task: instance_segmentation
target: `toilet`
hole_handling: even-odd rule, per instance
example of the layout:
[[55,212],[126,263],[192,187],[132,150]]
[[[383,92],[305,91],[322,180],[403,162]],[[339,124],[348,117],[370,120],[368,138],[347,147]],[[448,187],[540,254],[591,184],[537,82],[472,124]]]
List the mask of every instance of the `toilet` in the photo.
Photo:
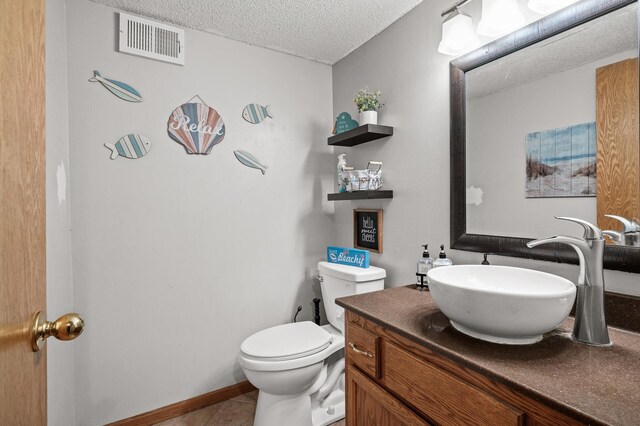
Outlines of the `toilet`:
[[385,270],[372,266],[366,269],[326,262],[318,262],[319,278],[326,313],[329,324],[321,326],[309,321],[280,325],[257,332],[243,341],[240,349],[239,362],[247,378],[259,391],[254,426],[325,426],[341,419],[345,416],[344,355],[344,310],[334,303],[336,298],[380,290],[384,287]]

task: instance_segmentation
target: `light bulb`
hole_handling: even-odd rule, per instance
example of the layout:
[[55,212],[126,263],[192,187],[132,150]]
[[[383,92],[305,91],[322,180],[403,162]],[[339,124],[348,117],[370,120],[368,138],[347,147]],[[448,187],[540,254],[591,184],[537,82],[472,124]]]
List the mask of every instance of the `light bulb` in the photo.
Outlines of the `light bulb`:
[[525,19],[518,6],[517,0],[482,0],[482,16],[477,29],[478,34],[490,37],[498,37],[509,33],[521,27],[525,24]]
[[473,28],[471,17],[455,9],[447,18],[443,23],[442,30],[442,39],[437,50],[443,54],[455,56],[461,55],[475,49],[480,46],[480,42]]

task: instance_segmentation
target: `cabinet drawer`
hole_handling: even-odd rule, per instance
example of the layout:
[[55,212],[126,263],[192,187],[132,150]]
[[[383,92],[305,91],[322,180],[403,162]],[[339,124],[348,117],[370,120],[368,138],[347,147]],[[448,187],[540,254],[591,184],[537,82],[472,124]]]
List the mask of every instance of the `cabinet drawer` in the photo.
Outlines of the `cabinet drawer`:
[[525,417],[523,412],[456,377],[420,359],[390,342],[385,341],[384,348],[384,373],[383,383],[388,389],[413,406],[438,425],[522,425]]
[[378,337],[358,326],[349,325],[347,335],[346,350],[348,354],[348,359],[366,373],[375,378],[378,378]]

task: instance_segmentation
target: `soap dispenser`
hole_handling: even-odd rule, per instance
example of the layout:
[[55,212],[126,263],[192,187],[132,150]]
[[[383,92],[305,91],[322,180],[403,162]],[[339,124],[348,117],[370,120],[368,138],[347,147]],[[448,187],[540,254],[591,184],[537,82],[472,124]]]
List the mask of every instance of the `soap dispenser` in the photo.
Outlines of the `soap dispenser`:
[[428,249],[428,244],[423,245],[424,249],[422,256],[417,263],[417,270],[416,274],[417,280],[417,285],[420,287],[424,286],[426,282],[426,275],[430,269],[434,268],[434,260],[430,256]]
[[435,268],[445,266],[449,266],[453,265],[453,263],[447,256],[444,250],[444,245],[440,245],[441,251],[438,258],[433,263],[433,267]]

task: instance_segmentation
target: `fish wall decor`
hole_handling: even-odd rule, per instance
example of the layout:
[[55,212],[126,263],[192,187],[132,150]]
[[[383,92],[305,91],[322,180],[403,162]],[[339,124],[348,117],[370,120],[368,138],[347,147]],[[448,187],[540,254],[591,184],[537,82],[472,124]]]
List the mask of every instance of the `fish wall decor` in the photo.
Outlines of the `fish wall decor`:
[[116,96],[126,101],[131,102],[142,102],[142,97],[140,93],[135,89],[129,85],[115,80],[102,77],[99,71],[94,71],[94,76],[88,80],[91,82],[97,82],[101,83],[104,87]]
[[264,176],[268,167],[268,166],[264,165],[257,159],[251,154],[245,151],[237,150],[233,152],[239,162],[248,167],[260,170]]
[[253,103],[246,106],[243,111],[241,116],[248,122],[254,124],[258,124],[265,120],[268,117],[273,118],[270,106],[268,105],[265,107],[255,103]]
[[199,96],[196,96],[188,102],[175,109],[171,114],[168,121],[168,133],[171,138],[183,146],[188,154],[198,154],[207,155],[211,152],[212,148],[223,140],[225,136],[225,125],[220,115],[215,109],[208,106]]
[[115,144],[105,143],[104,146],[111,150],[111,154],[110,158],[114,160],[119,157],[122,157],[130,159],[137,159],[146,155],[149,151],[151,147],[151,141],[145,136],[137,134],[129,134],[119,139]]

